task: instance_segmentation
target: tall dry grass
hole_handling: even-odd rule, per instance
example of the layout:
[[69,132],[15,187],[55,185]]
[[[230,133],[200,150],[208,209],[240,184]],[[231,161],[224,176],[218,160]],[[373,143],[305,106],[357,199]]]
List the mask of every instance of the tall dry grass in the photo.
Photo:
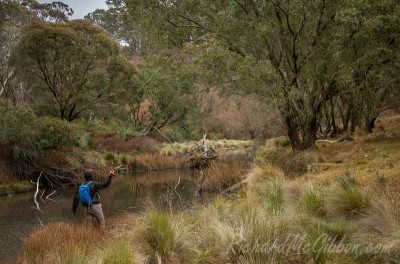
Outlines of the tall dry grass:
[[203,184],[203,188],[208,191],[221,191],[232,186],[241,181],[244,180],[248,170],[248,167],[245,162],[239,161],[229,161],[225,162],[211,162],[209,166],[204,170],[206,176]]
[[30,264],[81,263],[87,263],[89,254],[99,245],[100,239],[100,234],[96,230],[83,225],[69,224],[59,222],[61,223],[56,223],[50,224],[38,230],[25,240],[24,245],[24,252],[17,262],[23,264]]
[[175,156],[166,156],[158,154],[142,154],[134,157],[128,161],[128,165],[131,170],[159,170],[176,169],[185,168],[186,164],[185,160]]

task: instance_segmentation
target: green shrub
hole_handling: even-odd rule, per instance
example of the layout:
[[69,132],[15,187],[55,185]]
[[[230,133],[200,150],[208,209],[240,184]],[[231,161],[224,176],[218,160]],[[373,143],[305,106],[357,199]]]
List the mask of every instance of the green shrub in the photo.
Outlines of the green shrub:
[[120,161],[121,165],[127,166],[126,165],[128,164],[128,159],[126,155],[122,155],[120,159]]
[[80,148],[81,149],[87,150],[90,148],[91,144],[91,139],[90,134],[84,131],[77,127],[76,128],[74,132],[75,136],[74,137],[74,145]]
[[42,149],[59,149],[67,145],[73,145],[75,142],[74,132],[71,125],[67,122],[56,118],[48,117],[44,117],[39,119],[39,123],[38,128],[39,128],[38,141],[39,147]]
[[115,159],[115,155],[112,153],[110,152],[108,152],[104,154],[104,158],[106,162],[113,163],[114,163]]
[[290,140],[287,138],[280,138],[278,141],[278,143],[279,147],[284,148],[288,147],[289,145],[290,147]]
[[34,113],[30,108],[22,106],[14,106],[7,102],[0,100],[0,145],[3,152],[10,156],[9,158],[18,159],[22,157],[35,155],[37,148],[36,139],[37,131],[36,127],[37,119]]

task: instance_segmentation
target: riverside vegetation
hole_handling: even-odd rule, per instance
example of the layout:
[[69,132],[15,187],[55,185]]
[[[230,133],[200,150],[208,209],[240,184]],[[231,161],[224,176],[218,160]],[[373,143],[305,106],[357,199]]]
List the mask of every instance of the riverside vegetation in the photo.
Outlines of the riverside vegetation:
[[[258,151],[254,167],[246,174],[246,185],[236,193],[228,197],[221,196],[204,206],[196,206],[189,211],[163,210],[150,205],[144,214],[122,216],[112,219],[105,235],[71,223],[55,223],[39,229],[25,241],[24,251],[18,259],[19,263],[150,263],[158,262],[169,263],[364,263],[397,263],[400,259],[400,212],[397,206],[400,196],[397,190],[400,183],[397,177],[399,169],[400,137],[398,133],[399,116],[383,119],[381,125],[386,130],[376,134],[355,136],[355,142],[318,142],[317,148],[306,153],[294,153],[285,147],[270,143]],[[296,161],[289,171],[286,162],[274,157],[285,155]]]
[[399,148],[398,120],[400,95],[400,33],[399,29],[400,5],[398,0],[373,1],[355,0],[291,0],[204,0],[200,1],[106,0],[107,9],[98,9],[80,19],[73,19],[73,9],[61,1],[41,3],[35,0],[0,0],[0,194],[11,194],[31,190],[31,181],[52,187],[79,184],[82,168],[93,168],[99,176],[114,168],[149,170],[173,169],[189,166],[183,157],[190,149],[190,142],[207,133],[215,148],[258,148],[252,167],[240,162],[225,163],[213,162],[200,175],[204,190],[227,193],[210,203],[181,211],[170,204],[168,211],[151,205],[145,214],[115,217],[104,235],[70,223],[56,223],[43,227],[27,239],[18,260],[22,263],[162,263],[291,263],[378,263],[399,262],[398,158]]

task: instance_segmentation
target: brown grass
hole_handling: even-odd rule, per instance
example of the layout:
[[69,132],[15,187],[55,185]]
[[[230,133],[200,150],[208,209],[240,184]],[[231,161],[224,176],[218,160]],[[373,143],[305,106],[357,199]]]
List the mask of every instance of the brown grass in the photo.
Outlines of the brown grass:
[[129,162],[128,165],[131,170],[158,170],[177,169],[186,167],[185,161],[179,157],[173,156],[166,156],[157,154],[153,154],[147,153],[149,154],[144,154],[133,157]]
[[227,162],[213,162],[206,168],[204,172],[206,176],[203,186],[205,190],[210,191],[221,191],[232,186],[237,183],[243,180],[248,168],[245,162],[239,161],[229,161]]
[[25,240],[24,245],[24,253],[16,263],[30,263],[34,264],[59,263],[85,263],[88,253],[89,252],[99,245],[100,234],[96,230],[83,225],[79,225],[63,223],[59,222],[48,225],[38,230]]

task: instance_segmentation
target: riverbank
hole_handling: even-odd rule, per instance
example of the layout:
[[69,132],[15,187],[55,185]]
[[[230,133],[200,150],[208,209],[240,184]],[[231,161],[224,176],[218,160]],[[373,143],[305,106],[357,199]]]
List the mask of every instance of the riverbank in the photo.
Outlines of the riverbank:
[[[397,205],[400,200],[398,172],[400,168],[400,138],[397,132],[398,118],[384,120],[381,125],[385,127],[385,131],[367,136],[360,135],[355,137],[355,141],[339,142],[319,142],[316,149],[308,152],[292,153],[288,148],[277,145],[266,147],[258,152],[255,166],[247,175],[244,187],[230,197],[220,197],[204,206],[194,206],[189,210],[180,211],[160,209],[151,206],[143,213],[113,219],[101,239],[84,247],[74,235],[68,235],[71,230],[84,227],[62,223],[44,227],[27,239],[18,263],[45,263],[50,259],[58,263],[73,259],[81,263],[94,258],[96,263],[144,263],[161,261],[165,263],[325,263],[394,263],[400,259],[400,211]],[[58,229],[57,235],[69,237],[63,244],[46,247],[48,236]],[[294,161],[290,167],[282,158],[288,154]],[[110,256],[119,256],[118,262],[112,262]]]

